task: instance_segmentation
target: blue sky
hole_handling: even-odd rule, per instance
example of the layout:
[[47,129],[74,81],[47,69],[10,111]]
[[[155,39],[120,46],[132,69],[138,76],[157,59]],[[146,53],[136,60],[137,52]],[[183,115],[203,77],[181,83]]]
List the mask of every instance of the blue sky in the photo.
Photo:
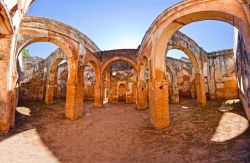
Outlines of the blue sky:
[[[55,19],[70,25],[76,28],[91,38],[101,50],[106,50],[128,48],[137,48],[141,42],[144,35],[151,24],[158,15],[167,8],[181,1],[182,0],[75,0],[71,1],[61,0],[36,0],[36,1],[29,11],[28,15],[33,16],[47,17],[48,18]],[[214,21],[203,21],[194,23],[193,23],[182,28],[181,31],[189,36],[207,51],[211,51],[233,47],[233,27],[225,23]],[[26,48],[29,49],[32,56],[40,56],[44,58],[48,56],[51,52],[58,47],[48,43],[35,43]],[[177,55],[177,58],[184,55],[178,52],[171,51],[171,56]]]

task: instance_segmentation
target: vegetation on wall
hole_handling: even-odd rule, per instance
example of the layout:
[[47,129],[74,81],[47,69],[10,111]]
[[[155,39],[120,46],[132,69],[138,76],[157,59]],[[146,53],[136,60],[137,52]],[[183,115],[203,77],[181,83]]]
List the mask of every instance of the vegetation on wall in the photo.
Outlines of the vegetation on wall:
[[25,49],[22,51],[22,56],[25,57],[30,57],[29,50]]

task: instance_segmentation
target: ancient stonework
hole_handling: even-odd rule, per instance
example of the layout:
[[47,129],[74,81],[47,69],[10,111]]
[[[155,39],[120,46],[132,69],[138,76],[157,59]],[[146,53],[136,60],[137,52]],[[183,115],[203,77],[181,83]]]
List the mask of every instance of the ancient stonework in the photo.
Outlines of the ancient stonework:
[[[0,12],[1,18],[0,29],[0,70],[2,77],[0,81],[0,132],[7,133],[15,123],[15,111],[19,99],[44,100],[46,104],[53,104],[54,97],[66,98],[65,115],[68,120],[77,120],[83,116],[83,99],[94,100],[94,107],[99,108],[103,107],[104,102],[117,102],[136,103],[137,109],[150,109],[149,118],[156,129],[161,129],[167,127],[171,124],[170,119],[169,102],[178,103],[182,97],[189,97],[196,98],[198,107],[205,108],[208,100],[224,100],[238,98],[238,93],[246,113],[250,119],[249,67],[250,41],[250,11],[248,2],[241,0],[192,0],[184,1],[171,7],[160,14],[151,25],[145,35],[141,44],[137,49],[124,49],[105,51],[101,51],[93,41],[80,31],[66,24],[47,18],[25,16],[34,0],[25,0],[0,1]],[[202,20],[217,20],[226,22],[238,28],[239,34],[237,45],[234,50],[224,50],[208,53],[203,49],[192,39],[178,31],[182,27],[190,23]],[[60,47],[45,60],[35,57],[20,58],[20,52],[34,42],[50,42]],[[187,54],[189,60],[177,60],[166,57],[166,52],[172,49],[179,49]],[[235,57],[233,53],[236,53],[237,60],[235,66]],[[64,59],[66,63],[61,63]]]
[[223,50],[215,52],[209,53],[208,56],[208,61],[209,65],[208,70],[209,71],[208,75],[209,79],[208,78],[209,84],[209,91],[210,99],[213,100],[221,100],[234,99],[238,98],[238,90],[236,74],[235,69],[235,61],[234,52],[231,48],[230,50]]

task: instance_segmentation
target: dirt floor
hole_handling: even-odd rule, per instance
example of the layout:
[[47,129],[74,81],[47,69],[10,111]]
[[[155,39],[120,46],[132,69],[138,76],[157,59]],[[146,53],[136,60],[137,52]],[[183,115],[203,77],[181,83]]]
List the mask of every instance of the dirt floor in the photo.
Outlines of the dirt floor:
[[47,106],[41,102],[29,101],[22,102],[21,106],[17,108],[16,121],[16,127],[12,129],[8,135],[0,135],[0,163],[13,162],[30,162],[34,163],[41,162],[85,162],[89,163],[96,162],[176,162],[250,162],[250,130],[248,127],[248,122],[243,114],[239,103],[225,105],[235,109],[228,112],[219,112],[220,104],[210,102],[208,107],[204,109],[198,108],[193,100],[184,100],[180,105],[170,105],[171,117],[171,126],[165,130],[155,131],[149,122],[148,114],[149,110],[140,111],[135,109],[135,105],[129,104],[105,104],[104,109],[93,109],[93,102],[84,102],[84,116],[80,119],[76,121],[69,121],[64,118],[64,110],[65,102],[57,99],[55,104]]

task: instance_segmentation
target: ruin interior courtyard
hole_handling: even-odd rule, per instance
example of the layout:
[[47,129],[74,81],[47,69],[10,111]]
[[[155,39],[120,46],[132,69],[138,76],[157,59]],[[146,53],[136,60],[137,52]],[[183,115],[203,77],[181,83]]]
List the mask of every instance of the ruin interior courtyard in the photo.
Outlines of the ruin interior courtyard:
[[[65,23],[45,17],[28,16],[28,11],[38,0],[0,0],[0,7],[0,104],[0,162],[145,162],[250,162],[250,131],[249,127],[250,111],[250,0],[185,0],[168,7],[152,22],[137,48],[131,49],[121,49],[101,50],[93,40],[81,31]],[[219,49],[215,51],[207,51],[193,38],[183,33],[180,29],[189,24],[206,20],[210,20],[228,23],[234,30],[234,47],[230,49]],[[49,42],[59,47],[45,58],[23,54],[29,45],[41,42]],[[183,51],[187,57],[175,58],[169,54],[174,50]]]

